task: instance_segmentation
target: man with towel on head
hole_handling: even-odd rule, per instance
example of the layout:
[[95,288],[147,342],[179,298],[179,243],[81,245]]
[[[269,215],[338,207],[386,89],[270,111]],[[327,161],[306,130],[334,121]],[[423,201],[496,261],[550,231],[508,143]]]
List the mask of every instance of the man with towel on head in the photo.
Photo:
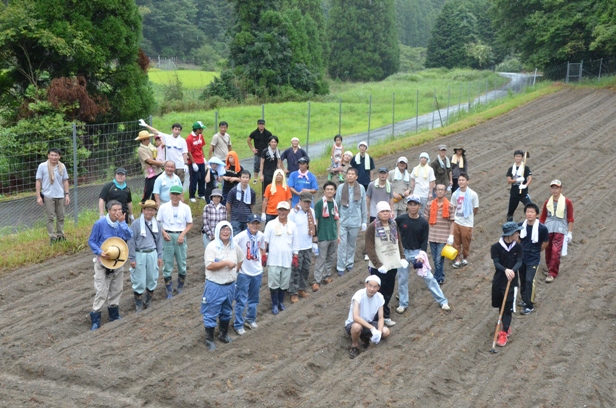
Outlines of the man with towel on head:
[[572,240],[572,231],[574,220],[574,214],[572,202],[562,194],[562,184],[560,180],[555,179],[550,183],[551,197],[544,203],[540,218],[540,222],[548,228],[549,236],[549,243],[545,250],[545,256],[548,269],[548,275],[545,281],[550,283],[558,276],[560,263],[560,257],[567,254],[567,246]]
[[[435,175],[436,180],[435,185],[442,184],[446,186],[446,191],[451,192],[452,187],[453,183],[452,176],[452,166],[450,161],[446,154],[447,152],[447,146],[443,144],[438,147],[438,152],[437,159],[430,163]],[[437,193],[434,191],[434,196]]]
[[359,152],[355,156],[351,161],[350,165],[357,170],[357,182],[363,186],[365,191],[367,191],[369,183],[372,181],[372,172],[375,168],[374,162],[372,158],[367,154],[368,145],[366,141],[361,141],[358,145]]

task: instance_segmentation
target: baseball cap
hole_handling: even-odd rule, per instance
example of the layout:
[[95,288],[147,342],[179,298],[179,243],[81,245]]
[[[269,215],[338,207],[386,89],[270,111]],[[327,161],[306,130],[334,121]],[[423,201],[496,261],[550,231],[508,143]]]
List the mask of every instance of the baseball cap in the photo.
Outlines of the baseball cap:
[[200,122],[202,121],[197,121],[192,125],[192,129],[194,130],[201,129],[205,129],[206,127]]
[[298,163],[309,163],[309,158],[305,157],[300,157],[302,158],[298,159]]
[[290,210],[290,204],[286,201],[282,201],[278,203],[276,208],[279,209],[283,209]]
[[404,163],[408,164],[408,159],[406,157],[402,156],[398,158],[397,163],[404,162]]
[[550,186],[551,186],[555,185],[560,187],[561,185],[562,187],[562,184],[560,180],[556,179],[555,179],[551,181]]
[[387,173],[388,171],[389,170],[385,167],[381,167],[378,169],[378,173]]
[[447,146],[443,144],[444,145],[439,145],[438,149],[439,151],[442,150],[447,150]]
[[122,174],[126,175],[127,173],[127,172],[124,168],[120,167],[116,169],[115,174]]
[[258,119],[257,122],[257,124],[265,124],[265,120],[263,119]]
[[183,189],[181,186],[175,185],[170,188],[170,194],[181,194],[183,193]]
[[256,222],[261,223],[261,217],[256,214],[251,214],[247,217],[247,221],[245,222],[249,223]]
[[415,195],[409,195],[406,200],[407,204],[413,202],[419,204],[421,204],[421,201],[419,197]]

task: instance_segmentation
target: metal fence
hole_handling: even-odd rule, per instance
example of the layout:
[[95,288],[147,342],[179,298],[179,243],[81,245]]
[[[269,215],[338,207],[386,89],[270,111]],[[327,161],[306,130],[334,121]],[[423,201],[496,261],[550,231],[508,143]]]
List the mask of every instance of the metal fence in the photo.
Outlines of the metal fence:
[[602,58],[597,60],[573,62],[569,62],[548,68],[543,71],[543,75],[546,79],[558,81],[563,81],[566,83],[573,82],[577,82],[585,80],[599,80],[603,77],[616,75],[616,59]]

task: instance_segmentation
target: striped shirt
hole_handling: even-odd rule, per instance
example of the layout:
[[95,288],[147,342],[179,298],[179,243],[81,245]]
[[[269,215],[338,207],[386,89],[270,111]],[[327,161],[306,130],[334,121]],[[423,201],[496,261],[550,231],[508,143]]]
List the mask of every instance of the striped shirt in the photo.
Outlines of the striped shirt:
[[222,221],[226,221],[227,217],[227,212],[225,206],[219,203],[217,206],[212,203],[208,203],[204,208],[203,215],[203,224],[202,233],[206,234],[209,239],[212,240],[214,239],[214,235],[215,229],[217,224]]
[[[256,193],[248,185],[245,190],[247,191],[241,190],[241,184],[239,184],[231,189],[227,196],[227,205],[229,206],[231,215],[231,221],[240,222],[246,222],[249,216],[252,215],[252,208],[256,201]],[[245,194],[250,194],[250,205],[244,202],[244,198]],[[237,199],[237,194],[238,188],[240,191],[240,200]]]
[[[449,211],[449,220],[442,218],[442,207],[437,210],[436,224],[428,226],[430,227],[428,239],[429,242],[446,243],[451,231],[451,225],[455,219],[455,206],[450,202]],[[431,205],[436,201],[438,204],[438,200],[435,199],[427,203],[424,213],[424,218],[429,221]]]

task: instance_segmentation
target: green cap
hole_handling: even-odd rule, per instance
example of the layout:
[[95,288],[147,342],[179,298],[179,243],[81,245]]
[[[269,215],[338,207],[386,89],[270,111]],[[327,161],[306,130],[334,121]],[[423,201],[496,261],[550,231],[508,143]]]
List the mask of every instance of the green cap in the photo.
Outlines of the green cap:
[[192,129],[195,130],[200,129],[204,129],[207,127],[203,125],[202,122],[198,121],[192,125]]
[[182,186],[176,185],[175,185],[170,188],[170,194],[181,194],[183,193],[183,189]]

